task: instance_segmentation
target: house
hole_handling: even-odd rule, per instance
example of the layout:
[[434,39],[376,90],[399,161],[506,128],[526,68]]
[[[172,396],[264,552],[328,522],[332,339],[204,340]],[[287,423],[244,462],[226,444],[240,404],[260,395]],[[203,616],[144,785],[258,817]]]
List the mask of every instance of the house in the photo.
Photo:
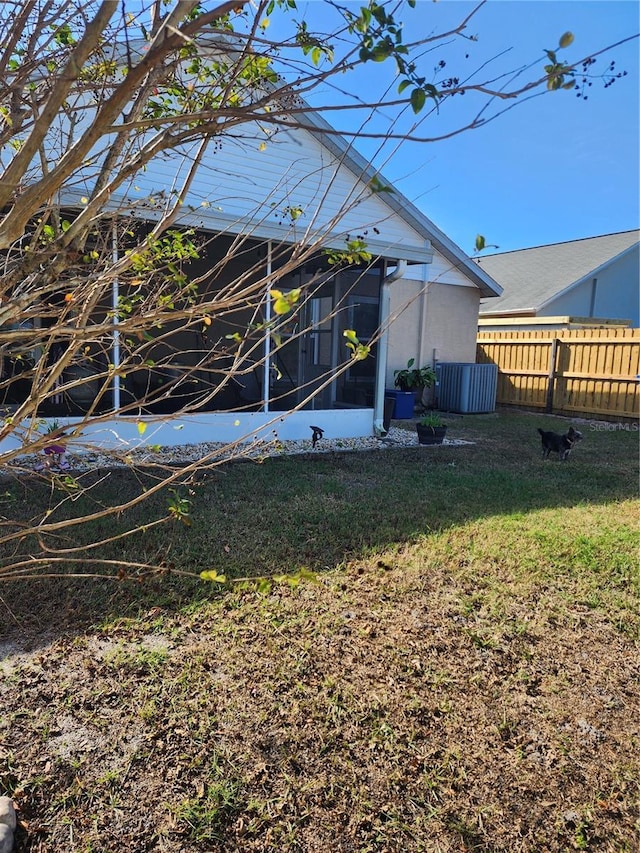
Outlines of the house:
[[574,327],[613,324],[640,326],[640,229],[508,252],[489,255],[476,259],[476,264],[503,286],[504,292],[500,297],[482,302],[480,309],[480,327],[482,331],[534,328]]
[[[99,381],[78,381],[106,368],[95,360],[70,370],[42,413],[64,424],[80,423],[76,414],[90,411],[100,417],[84,419],[82,440],[94,445],[126,445],[139,442],[167,445],[208,441],[246,441],[255,435],[285,439],[309,438],[311,424],[321,427],[328,437],[351,437],[383,433],[384,388],[393,385],[393,372],[414,357],[420,365],[440,361],[474,361],[479,300],[499,296],[502,288],[408,200],[397,191],[318,115],[309,111],[295,124],[264,128],[257,121],[237,134],[216,139],[203,154],[197,180],[191,183],[174,227],[192,228],[207,241],[199,257],[188,266],[188,274],[202,281],[200,292],[207,295],[258,277],[266,283],[260,304],[242,314],[214,318],[205,331],[178,322],[149,344],[145,363],[119,371],[122,339],[115,322],[109,358],[117,370],[107,394]],[[293,268],[276,286],[286,294],[313,280],[313,289],[297,311],[243,361],[238,381],[225,382],[223,360],[212,358],[216,345],[256,319],[265,322],[273,316],[269,277],[283,263]],[[167,198],[173,184],[190,170],[195,145],[150,162],[123,192],[112,194],[108,206],[115,212],[132,213],[150,224],[158,214],[149,200]],[[360,266],[344,268],[328,263],[325,250],[341,251],[354,240],[364,243],[372,258]],[[373,341],[370,358],[350,363],[343,333],[354,328],[362,342]],[[92,187],[89,177],[84,186],[77,181],[59,195],[65,210],[79,210]],[[296,266],[299,247],[312,245],[318,250]],[[240,245],[229,264],[219,262]],[[119,299],[118,281],[114,282],[113,305]]]

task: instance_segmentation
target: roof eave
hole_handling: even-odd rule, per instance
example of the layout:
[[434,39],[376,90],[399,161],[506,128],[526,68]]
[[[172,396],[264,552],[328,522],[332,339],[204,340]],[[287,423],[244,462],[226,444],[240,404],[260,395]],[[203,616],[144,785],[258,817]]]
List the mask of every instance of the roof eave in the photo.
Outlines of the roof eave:
[[[391,209],[425,240],[425,250],[397,245],[391,246],[380,252],[371,241],[366,241],[373,252],[389,259],[404,260],[415,263],[430,263],[433,256],[432,247],[438,251],[459,271],[478,287],[482,297],[490,298],[502,295],[504,289],[472,261],[466,253],[452,241],[411,202],[396,189],[385,194],[385,201]],[[296,124],[316,136],[322,144],[352,171],[359,180],[366,180],[367,184],[375,177],[386,183],[383,177],[342,135],[301,99],[303,105],[310,108],[301,112]],[[231,36],[216,34],[211,39],[210,49],[214,51],[237,51],[240,43]],[[257,228],[252,223],[252,232],[260,238],[262,232],[271,232],[276,226],[261,222]],[[144,50],[146,42],[134,39],[136,49]],[[333,248],[330,237],[328,243],[323,241],[323,245]],[[340,237],[340,247],[344,249],[344,238]],[[130,42],[127,46],[128,52],[133,48]],[[273,87],[276,98],[278,89]],[[281,239],[276,236],[265,239]],[[265,88],[271,88],[267,83]]]
[[[295,244],[303,241],[309,245],[317,244],[318,249],[345,250],[347,236],[345,232],[310,233],[304,227],[284,226],[265,220],[257,222],[247,217],[233,217],[208,210],[192,210],[184,209],[176,222],[182,225],[221,235],[243,235],[250,239],[262,241],[272,240],[284,244]],[[433,258],[433,248],[428,240],[421,246],[398,243],[389,243],[382,240],[367,239],[367,248],[375,258],[383,258],[393,263],[402,260],[415,264],[430,264]],[[111,197],[102,208],[108,213],[130,215],[149,222],[157,222],[163,215],[163,210],[128,205],[121,199]],[[71,208],[83,208],[81,191],[69,190],[61,199],[62,205]]]
[[[462,272],[480,289],[482,297],[492,298],[502,295],[504,289],[495,281],[408,199],[396,189],[384,194],[384,200],[409,226],[426,239],[457,269]],[[304,129],[317,137],[322,144],[361,180],[369,182],[377,178],[384,184],[390,183],[341,135],[316,112],[303,113]]]

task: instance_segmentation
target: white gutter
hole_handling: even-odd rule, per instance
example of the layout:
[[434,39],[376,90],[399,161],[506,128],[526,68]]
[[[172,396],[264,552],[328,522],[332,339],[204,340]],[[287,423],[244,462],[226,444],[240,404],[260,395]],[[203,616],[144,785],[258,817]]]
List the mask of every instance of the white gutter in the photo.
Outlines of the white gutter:
[[378,353],[375,386],[374,415],[373,427],[375,435],[379,437],[386,435],[383,423],[387,360],[388,339],[390,310],[390,288],[393,283],[403,277],[407,268],[407,260],[399,260],[394,271],[385,277],[382,284],[380,298],[380,325],[381,333],[378,342]]

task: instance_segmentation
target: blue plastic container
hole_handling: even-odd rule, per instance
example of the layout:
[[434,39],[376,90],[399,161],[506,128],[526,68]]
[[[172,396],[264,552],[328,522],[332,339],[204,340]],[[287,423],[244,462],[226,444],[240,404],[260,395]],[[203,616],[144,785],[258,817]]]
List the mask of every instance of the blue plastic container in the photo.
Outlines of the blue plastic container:
[[413,417],[415,405],[415,393],[412,391],[389,390],[385,390],[385,398],[393,398],[395,402],[392,417],[394,419],[409,419]]

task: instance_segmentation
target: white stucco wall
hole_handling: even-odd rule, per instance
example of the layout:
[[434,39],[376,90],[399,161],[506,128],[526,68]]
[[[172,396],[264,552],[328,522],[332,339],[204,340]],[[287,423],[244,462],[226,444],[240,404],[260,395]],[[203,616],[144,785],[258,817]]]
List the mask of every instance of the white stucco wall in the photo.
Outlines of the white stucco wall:
[[403,279],[392,286],[391,295],[391,310],[392,322],[390,327],[386,387],[393,387],[394,370],[405,367],[408,360],[413,357],[420,366],[434,363],[434,358],[439,361],[476,362],[476,343],[480,292],[477,287],[441,284],[433,281],[426,285],[420,282]]
[[[69,453],[76,454],[106,450],[116,450],[122,453],[148,450],[147,462],[158,460],[154,446],[170,447],[188,444],[214,443],[247,445],[257,441],[300,441],[311,437],[312,425],[319,426],[328,440],[373,436],[373,409],[343,409],[287,412],[194,413],[183,416],[167,416],[119,417],[111,419],[89,419],[79,436],[70,439],[66,442]],[[38,429],[28,420],[17,430],[0,441],[0,460],[3,453],[15,453],[33,441]],[[79,418],[55,418],[56,423],[70,431],[81,422]],[[54,419],[41,419],[40,432],[44,431]],[[139,430],[142,422],[145,426],[144,434]],[[29,438],[29,430],[33,430],[33,435]]]
[[438,361],[476,362],[477,325],[480,299],[480,294],[478,288],[434,285],[429,297],[424,335],[428,345],[435,349]]

